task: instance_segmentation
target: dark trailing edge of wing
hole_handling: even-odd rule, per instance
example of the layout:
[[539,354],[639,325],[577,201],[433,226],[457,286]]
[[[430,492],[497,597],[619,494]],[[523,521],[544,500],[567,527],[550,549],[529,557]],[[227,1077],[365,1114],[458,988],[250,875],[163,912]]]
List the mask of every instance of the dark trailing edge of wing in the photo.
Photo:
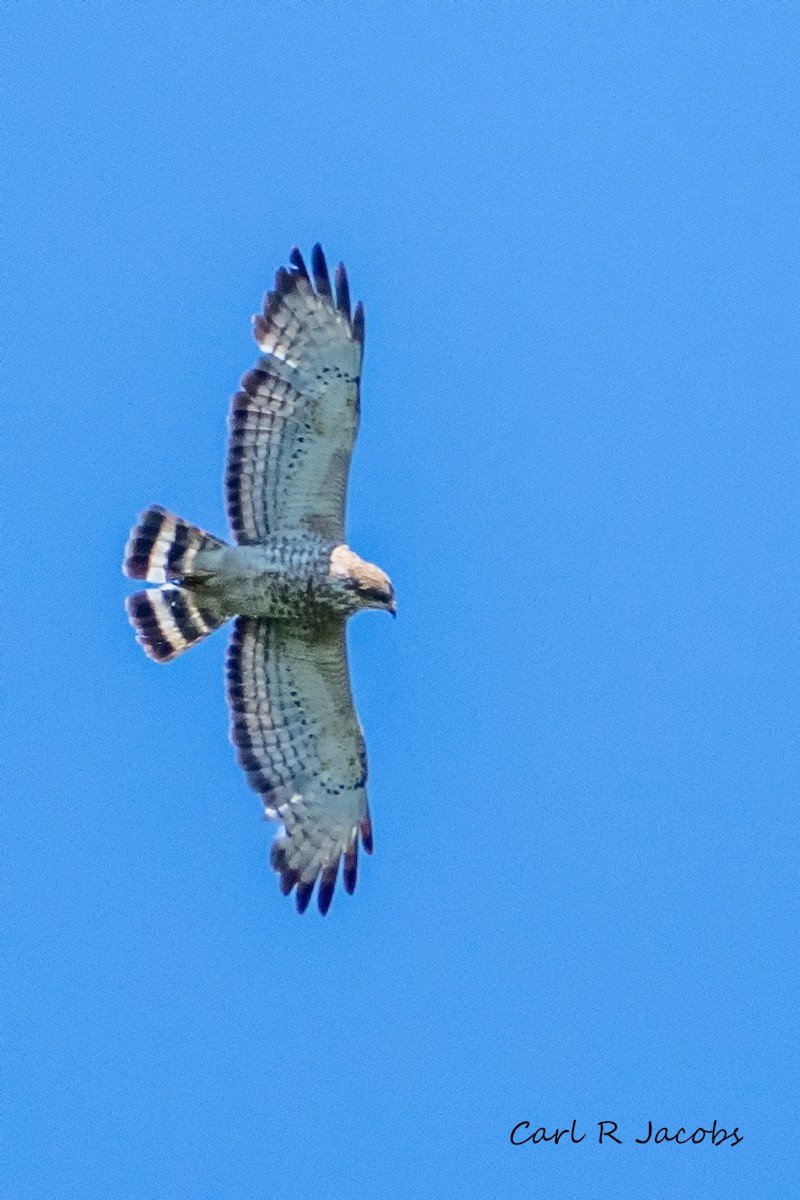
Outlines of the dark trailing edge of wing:
[[[226,686],[231,715],[231,740],[236,748],[238,760],[249,782],[267,808],[278,808],[281,801],[281,789],[279,781],[272,778],[268,767],[254,751],[253,736],[244,715],[248,701],[248,690],[243,676],[241,648],[248,619],[238,617],[226,656]],[[339,874],[340,858],[344,859],[342,877],[345,892],[352,894],[356,886],[359,836],[366,853],[372,853],[372,829],[368,813],[353,831],[353,840],[341,856],[330,862],[311,881],[302,881],[298,870],[290,866],[287,860],[287,849],[289,838],[279,835],[270,848],[270,865],[279,876],[280,893],[285,896],[296,890],[296,908],[301,914],[308,908],[315,886],[318,882],[317,904],[321,913],[326,915],[331,904]],[[169,591],[173,614],[178,618],[187,640],[195,636],[183,616],[176,611],[177,601]],[[156,647],[157,656],[164,658],[173,655],[172,643],[163,639]],[[150,608],[134,614],[152,623]],[[151,631],[154,639],[161,631],[155,626]],[[139,596],[149,597],[157,593],[140,593]],[[202,614],[210,621],[210,615]]]
[[240,381],[240,389],[250,397],[257,397],[259,389],[269,378],[269,372],[259,367],[255,367],[244,373]]

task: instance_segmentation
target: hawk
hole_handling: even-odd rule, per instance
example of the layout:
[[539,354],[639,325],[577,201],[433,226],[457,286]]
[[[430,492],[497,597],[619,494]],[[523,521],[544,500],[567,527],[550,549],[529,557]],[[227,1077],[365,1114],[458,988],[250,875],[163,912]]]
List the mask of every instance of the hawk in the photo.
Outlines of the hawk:
[[369,607],[396,613],[394,587],[382,569],[358,557],[345,543],[344,526],[349,465],[359,421],[365,311],[359,302],[352,312],[345,266],[337,266],[332,287],[323,250],[313,246],[310,274],[298,249],[291,250],[289,268],[279,268],[261,314],[253,318],[254,336],[262,355],[231,401],[225,483],[227,511],[235,545],[229,544],[156,505],[144,510],[127,543],[122,571],[129,577],[159,586],[132,594],[125,602],[129,619],[146,654],[158,663],[174,659],[231,618],[235,619],[226,662],[227,696],[231,714],[231,739],[251,787],[260,795],[267,817],[283,825],[270,850],[284,896],[295,889],[297,911],[305,912],[318,879],[317,903],[324,915],[330,906],[342,859],[344,890],[354,892],[359,842],[369,854],[372,848],[364,738],[352,701],[346,655],[345,624],[355,612]]

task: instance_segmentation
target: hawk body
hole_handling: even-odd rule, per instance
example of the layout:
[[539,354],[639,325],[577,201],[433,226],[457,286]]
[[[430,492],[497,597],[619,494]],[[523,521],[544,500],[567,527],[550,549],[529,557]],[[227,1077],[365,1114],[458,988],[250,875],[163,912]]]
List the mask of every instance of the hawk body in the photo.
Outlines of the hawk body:
[[285,894],[296,888],[297,908],[304,912],[318,879],[318,906],[327,913],[341,865],[347,892],[356,885],[358,839],[371,852],[372,836],[366,790],[367,770],[364,741],[351,698],[346,655],[345,622],[356,610],[369,607],[395,611],[393,588],[383,571],[355,555],[343,541],[349,463],[358,425],[364,321],[360,303],[351,315],[346,273],[340,264],[331,285],[322,250],[315,246],[309,273],[298,250],[292,250],[290,270],[279,269],[261,315],[254,318],[255,337],[263,354],[232,400],[225,488],[229,518],[237,545],[230,545],[155,505],[143,513],[129,540],[123,568],[128,576],[162,586],[130,596],[126,605],[139,642],[154,661],[170,661],[232,616],[236,618],[226,668],[232,739],[249,783],[261,795],[266,815],[284,825],[270,854]]
[[302,620],[313,624],[350,615],[355,609],[351,596],[328,576],[333,544],[312,534],[305,535],[271,536],[261,545],[227,546],[198,554],[196,568],[204,573],[193,587],[198,596],[208,595],[226,616],[238,614],[244,616]]

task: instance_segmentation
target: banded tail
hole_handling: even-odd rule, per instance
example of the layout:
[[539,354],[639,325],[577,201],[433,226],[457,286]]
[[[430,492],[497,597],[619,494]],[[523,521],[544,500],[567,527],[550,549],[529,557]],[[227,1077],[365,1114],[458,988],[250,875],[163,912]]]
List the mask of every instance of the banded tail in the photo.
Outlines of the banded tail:
[[198,552],[223,548],[226,543],[159,506],[151,506],[140,515],[139,522],[131,532],[125,551],[123,573],[132,578],[160,584],[201,578],[204,572],[194,569]]
[[126,609],[138,641],[148,656],[156,662],[168,662],[221,626],[227,618],[203,606],[203,601],[189,588],[177,586],[172,582],[200,581],[210,573],[196,562],[199,553],[224,548],[224,542],[158,506],[152,506],[143,512],[126,545],[123,570],[127,576],[163,586],[134,593],[126,599]]
[[125,603],[130,622],[136,632],[136,639],[150,658],[158,662],[169,662],[222,625],[227,618],[211,611],[201,608],[195,595],[187,589],[169,584],[160,587],[137,592],[127,598]]

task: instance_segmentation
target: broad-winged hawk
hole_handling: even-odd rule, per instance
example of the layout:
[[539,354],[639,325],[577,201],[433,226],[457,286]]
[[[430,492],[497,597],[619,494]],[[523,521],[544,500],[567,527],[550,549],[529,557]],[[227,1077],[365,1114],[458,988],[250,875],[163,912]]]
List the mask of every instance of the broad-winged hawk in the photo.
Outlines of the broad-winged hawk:
[[367,767],[363,736],[350,694],[344,624],[353,613],[366,607],[395,611],[395,595],[387,574],[350,551],[343,538],[349,464],[358,426],[365,315],[359,302],[352,313],[344,265],[337,266],[332,289],[323,251],[313,247],[310,274],[298,249],[292,249],[289,269],[280,268],[262,313],[253,318],[255,339],[263,355],[232,398],[225,482],[227,510],[236,545],[230,545],[156,505],[142,513],[126,547],[123,569],[127,575],[159,586],[130,595],[125,606],[144,652],[158,663],[172,660],[233,616],[235,620],[226,669],[232,740],[250,784],[261,796],[267,817],[283,823],[270,855],[285,895],[295,889],[298,911],[305,912],[317,880],[319,910],[328,912],[342,859],[344,888],[352,894],[356,882],[358,843],[371,853],[372,833],[366,789]]

